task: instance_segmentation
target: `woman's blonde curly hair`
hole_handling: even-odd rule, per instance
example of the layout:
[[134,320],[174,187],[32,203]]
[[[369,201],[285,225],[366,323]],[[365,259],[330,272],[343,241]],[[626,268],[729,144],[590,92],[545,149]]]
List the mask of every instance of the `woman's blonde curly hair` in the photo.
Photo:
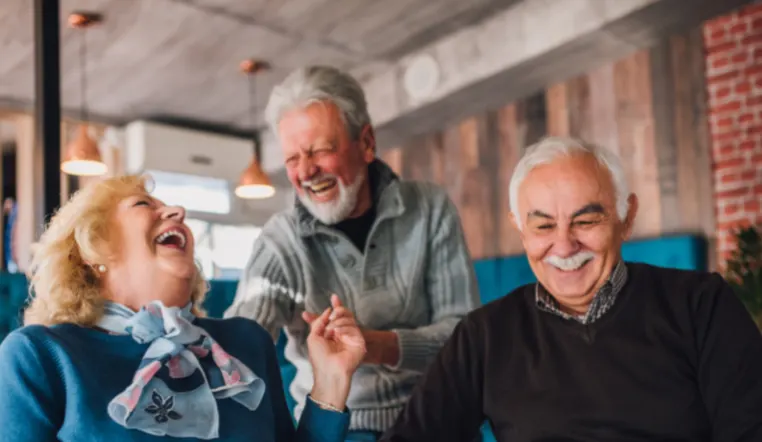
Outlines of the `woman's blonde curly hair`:
[[[121,176],[96,182],[84,187],[62,206],[52,218],[34,251],[29,273],[31,301],[23,314],[25,324],[53,325],[63,323],[69,323],[85,326],[92,326],[101,318],[104,302],[100,279],[94,267],[107,261],[110,240],[109,233],[113,229],[112,216],[117,204],[126,197],[146,193],[147,176]],[[201,305],[208,286],[197,264],[191,297],[196,315],[202,315]]]

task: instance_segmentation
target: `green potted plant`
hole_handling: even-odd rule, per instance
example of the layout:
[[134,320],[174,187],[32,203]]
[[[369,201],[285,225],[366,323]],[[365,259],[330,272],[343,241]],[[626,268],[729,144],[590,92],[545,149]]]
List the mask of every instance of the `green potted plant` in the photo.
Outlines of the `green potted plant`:
[[751,226],[738,229],[734,234],[737,246],[727,263],[726,278],[751,314],[760,330],[762,330],[762,228]]

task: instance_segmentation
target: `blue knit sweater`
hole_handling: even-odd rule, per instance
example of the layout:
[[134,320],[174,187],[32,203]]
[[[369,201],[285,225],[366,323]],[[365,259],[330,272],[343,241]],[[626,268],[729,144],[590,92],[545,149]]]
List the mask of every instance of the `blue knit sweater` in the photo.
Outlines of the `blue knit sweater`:
[[[29,326],[13,331],[0,346],[0,442],[87,441],[152,441],[162,439],[136,430],[125,429],[111,420],[107,414],[107,403],[129,384],[147,347],[137,343],[128,336],[112,335],[68,324],[49,327]],[[240,360],[266,382],[266,393],[261,405],[253,412],[229,399],[219,400],[220,422],[220,441],[273,442],[343,442],[349,425],[349,414],[323,410],[310,401],[296,431],[286,404],[274,347],[269,334],[252,321],[238,318],[224,320],[198,319],[196,323],[207,331],[226,351]],[[188,441],[192,439],[165,438],[180,441]]]

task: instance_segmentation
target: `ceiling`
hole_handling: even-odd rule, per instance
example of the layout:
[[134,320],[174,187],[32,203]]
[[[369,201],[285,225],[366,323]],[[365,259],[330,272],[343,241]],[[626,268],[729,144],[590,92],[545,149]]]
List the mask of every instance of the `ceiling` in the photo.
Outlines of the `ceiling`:
[[[455,30],[475,23],[513,4],[515,0],[145,0],[61,0],[61,82],[62,106],[67,114],[76,112],[80,104],[79,56],[81,32],[65,26],[67,15],[76,9],[102,13],[104,22],[86,31],[88,87],[86,91],[91,115],[104,122],[123,123],[141,117],[233,132],[251,129],[246,78],[238,72],[239,61],[251,57],[268,61],[273,69],[257,77],[258,109],[260,117],[269,89],[292,69],[306,64],[325,63],[349,70],[361,79],[375,70]],[[1,0],[0,13],[0,107],[28,109],[33,101],[34,85],[33,2],[29,0]]]

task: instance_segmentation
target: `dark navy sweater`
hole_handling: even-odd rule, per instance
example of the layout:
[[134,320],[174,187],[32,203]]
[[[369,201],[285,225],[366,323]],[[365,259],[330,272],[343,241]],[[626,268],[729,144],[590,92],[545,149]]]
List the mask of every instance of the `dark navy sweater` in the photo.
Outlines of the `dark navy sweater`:
[[[28,326],[14,331],[0,344],[0,442],[86,441],[150,441],[163,440],[190,441],[186,438],[161,438],[136,430],[128,430],[113,422],[107,414],[107,403],[128,386],[148,345],[137,344],[131,337],[114,335],[72,325],[60,325],[52,327]],[[220,414],[220,437],[215,440],[229,442],[344,442],[350,415],[323,410],[309,401],[296,430],[287,408],[274,347],[270,335],[254,322],[240,318],[223,320],[199,319],[196,323],[207,331],[226,351],[240,360],[266,381],[266,393],[260,406],[253,412],[230,399],[217,400]]]
[[659,268],[641,264],[627,264],[629,278],[613,307],[588,326],[536,308],[534,286],[526,286],[469,314],[458,327],[415,391],[406,409],[382,440],[397,442],[430,441],[444,442],[472,440],[484,420],[488,420],[498,441],[513,442],[635,441],[762,442],[762,335],[737,297],[719,275]]

